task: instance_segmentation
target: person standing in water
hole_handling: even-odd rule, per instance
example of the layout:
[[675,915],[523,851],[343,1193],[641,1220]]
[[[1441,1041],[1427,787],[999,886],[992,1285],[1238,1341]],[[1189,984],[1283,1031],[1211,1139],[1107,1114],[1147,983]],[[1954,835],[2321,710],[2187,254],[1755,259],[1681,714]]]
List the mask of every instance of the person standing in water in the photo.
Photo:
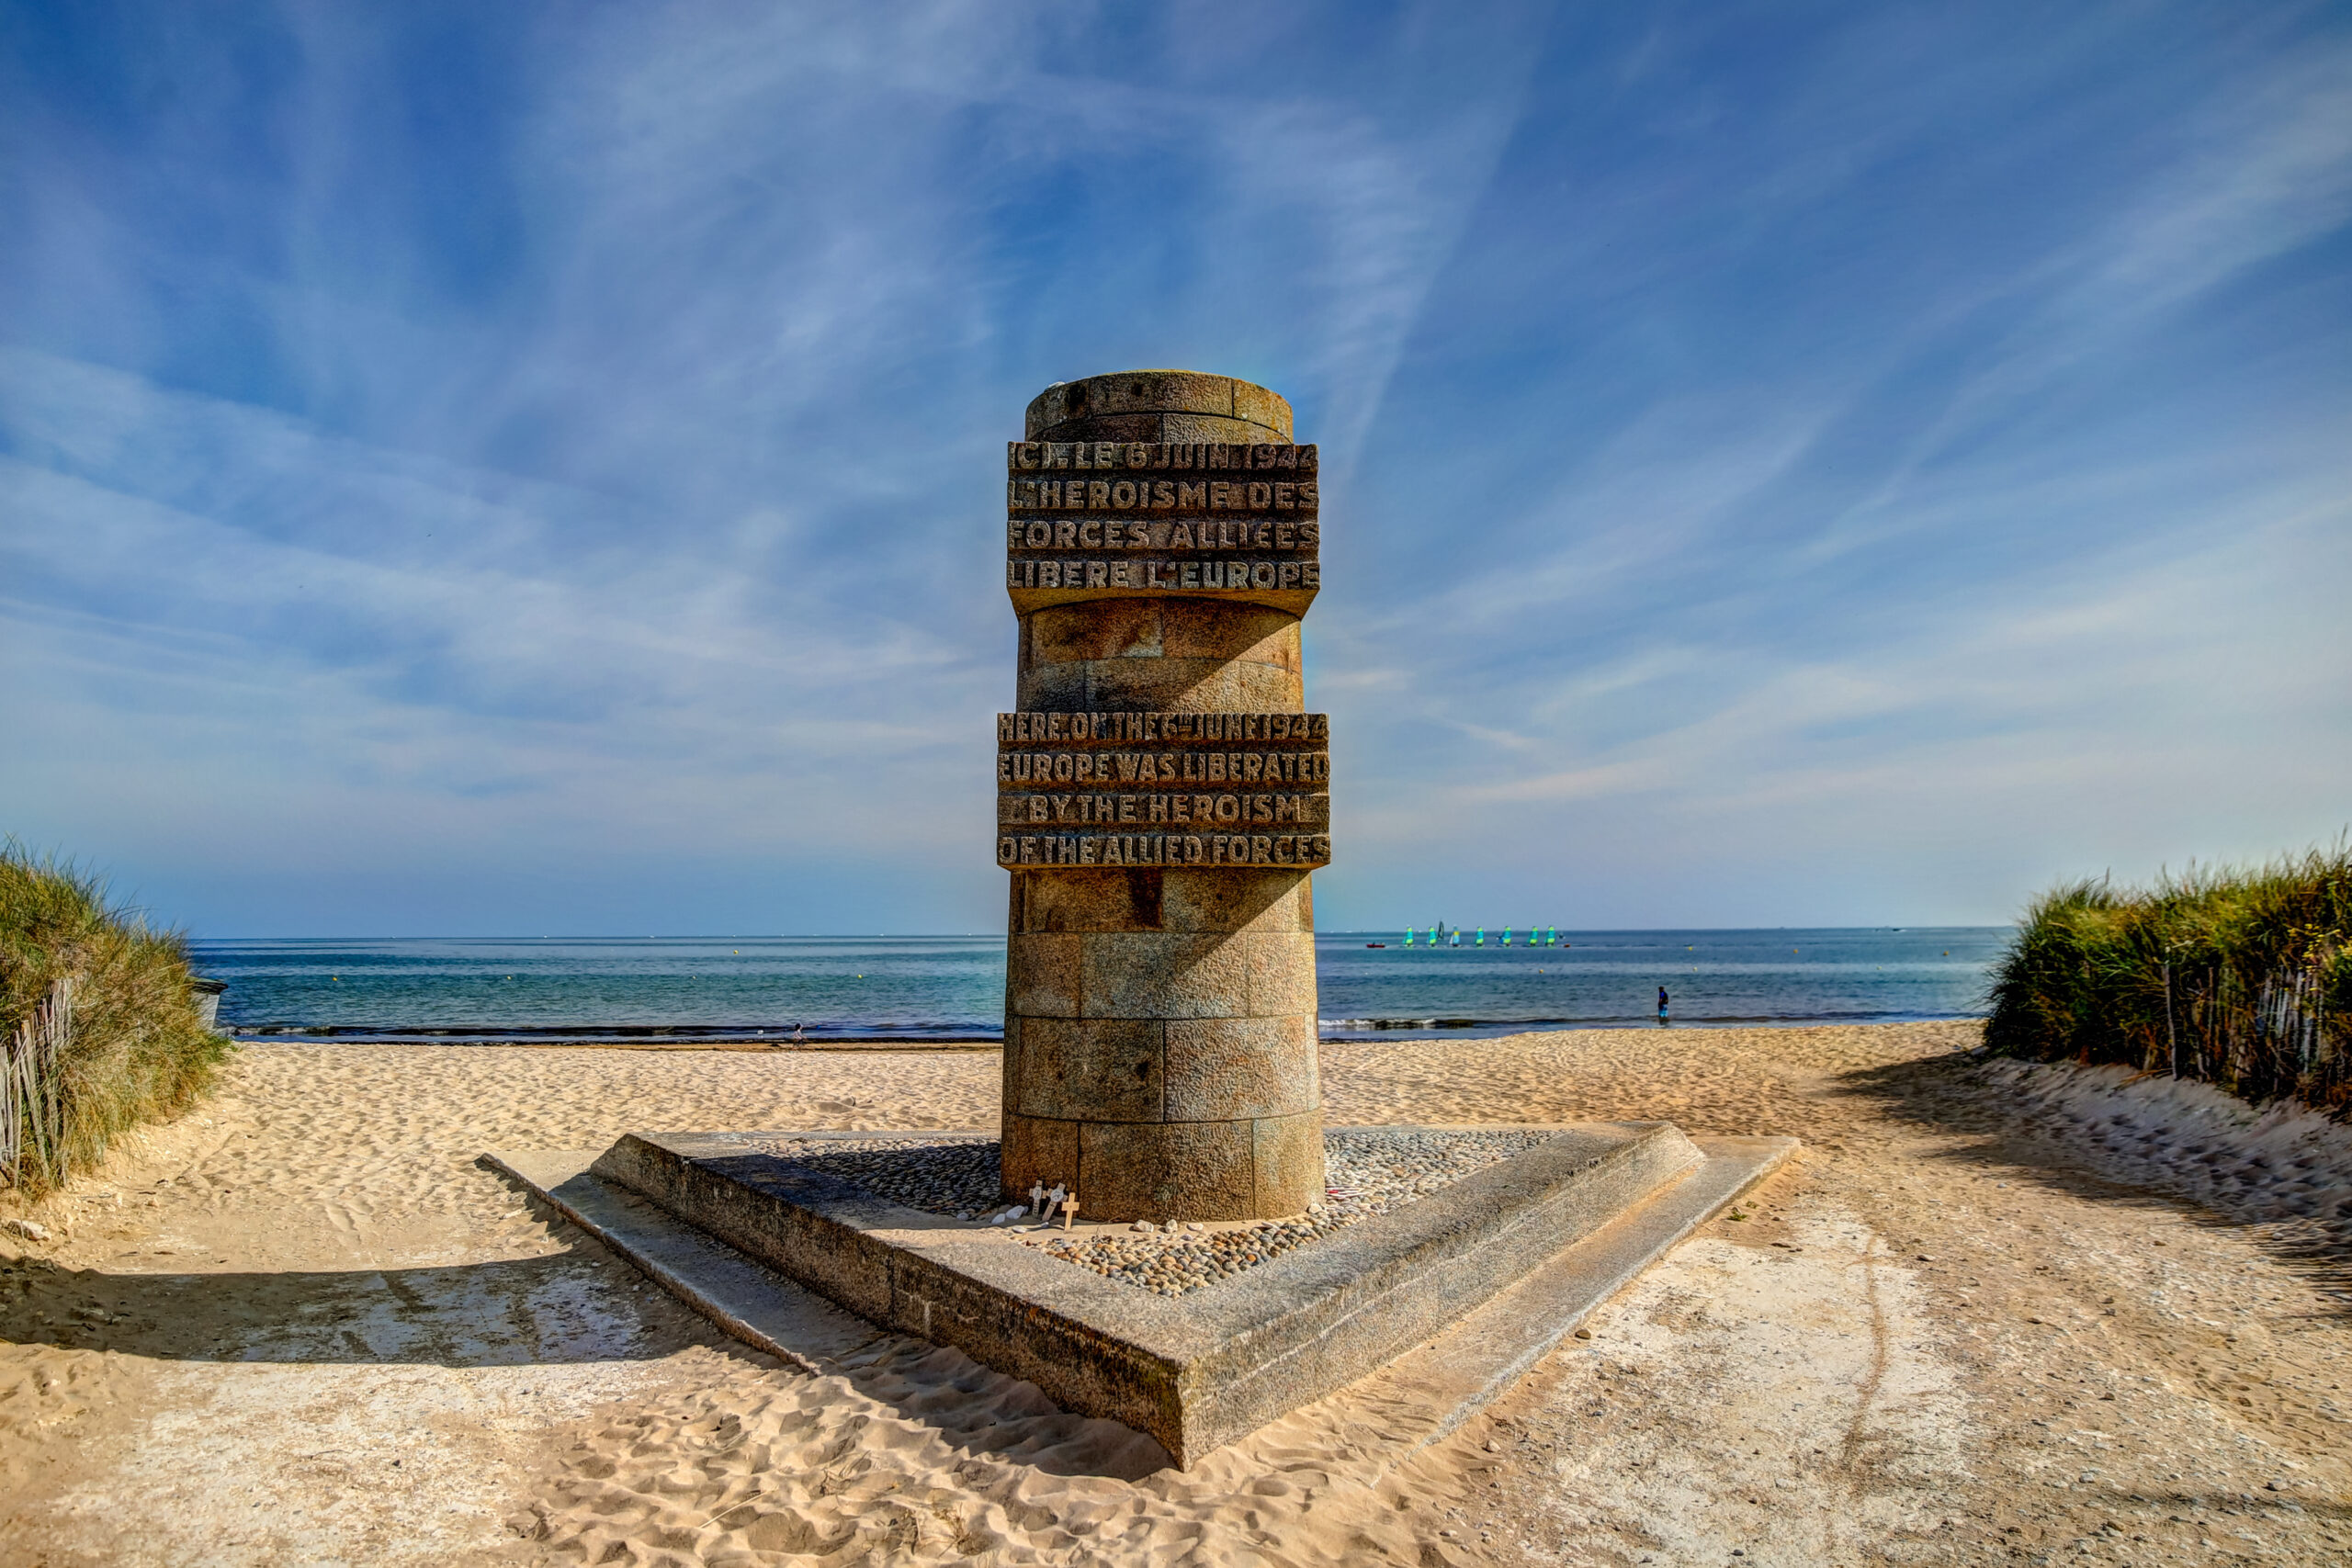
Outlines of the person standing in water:
[[1669,998],[1666,987],[1660,987],[1657,992],[1657,1021],[1660,1025],[1667,1025],[1669,1021]]

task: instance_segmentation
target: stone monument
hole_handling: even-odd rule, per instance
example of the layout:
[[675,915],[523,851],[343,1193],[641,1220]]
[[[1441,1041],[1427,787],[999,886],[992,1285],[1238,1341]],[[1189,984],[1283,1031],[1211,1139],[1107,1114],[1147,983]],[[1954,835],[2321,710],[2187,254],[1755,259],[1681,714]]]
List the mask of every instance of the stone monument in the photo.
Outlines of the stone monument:
[[[1690,1138],[1669,1123],[1323,1128],[1318,1073],[1310,873],[1329,860],[1329,723],[1303,702],[1300,623],[1320,583],[1317,453],[1293,441],[1291,410],[1270,390],[1228,378],[1159,369],[1098,377],[1049,388],[1008,450],[1007,587],[1020,621],[1017,710],[998,716],[996,858],[1011,875],[1001,1138],[962,1129],[628,1132],[605,1150],[513,1152],[492,1159],[732,1336],[823,1372],[873,1342],[862,1325],[822,1325],[778,1283],[796,1280],[871,1323],[960,1348],[1071,1410],[1127,1423],[1182,1465],[1396,1360],[1389,1405],[1422,1413],[1390,1435],[1400,1454],[1449,1430],[1559,1343],[1586,1313],[1789,1156],[1791,1138]],[[1441,1144],[1465,1162],[1436,1189],[1398,1186]],[[1307,1224],[1282,1224],[1324,1197],[1326,1148],[1348,1189]],[[1171,1235],[1136,1220],[1217,1222]]]
[[1247,1220],[1296,1214],[1323,1195],[1322,1150],[1310,872],[1329,859],[1328,718],[1305,710],[1300,622],[1320,584],[1317,448],[1294,443],[1291,408],[1272,391],[1229,377],[1144,369],[1055,385],[1029,404],[1023,439],[1007,445],[1007,588],[1020,622],[1017,711],[998,716],[998,863],[1011,873],[1001,1166],[1008,1200],[1057,1185],[1079,1193],[1090,1220]]

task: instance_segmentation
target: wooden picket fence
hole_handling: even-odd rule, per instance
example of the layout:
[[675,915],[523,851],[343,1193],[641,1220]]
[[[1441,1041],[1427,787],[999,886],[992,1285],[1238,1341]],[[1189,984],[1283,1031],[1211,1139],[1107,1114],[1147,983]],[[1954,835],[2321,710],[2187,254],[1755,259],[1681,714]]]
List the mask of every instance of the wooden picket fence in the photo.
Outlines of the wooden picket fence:
[[2233,1088],[2233,1091],[2258,1100],[2296,1095],[2322,1106],[2344,1103],[2346,1063],[2338,1046],[2339,1037],[2352,1032],[2352,1022],[2329,1009],[2327,976],[2342,953],[2338,947],[2315,944],[2299,955],[2301,964],[2245,974],[2224,959],[2204,954],[2160,964],[2165,1022],[2164,1051],[2146,1050],[2143,1066]]
[[2290,1098],[2352,1122],[2352,843],[2291,856],[2261,867],[2187,871],[2146,889],[2120,889],[2100,879],[2064,886],[2036,899],[1992,975],[1985,1040],[1999,1054],[2035,1060],[2118,1064],[2210,1083],[2256,1104]]
[[6,1059],[0,1062],[0,1180],[10,1186],[24,1186],[28,1175],[44,1186],[62,1179],[65,1122],[62,1065],[73,1026],[73,987],[70,980],[60,978],[9,1038],[0,1042]]

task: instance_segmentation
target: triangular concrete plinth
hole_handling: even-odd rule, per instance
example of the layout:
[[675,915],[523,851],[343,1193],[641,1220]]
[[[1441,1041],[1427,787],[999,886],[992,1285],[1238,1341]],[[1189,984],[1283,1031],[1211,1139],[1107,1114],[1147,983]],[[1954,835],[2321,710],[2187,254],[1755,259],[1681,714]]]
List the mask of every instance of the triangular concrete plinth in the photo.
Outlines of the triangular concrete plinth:
[[876,1324],[956,1347],[989,1367],[1031,1381],[1067,1409],[1121,1421],[1157,1438],[1181,1466],[1384,1366],[1427,1389],[1431,1441],[1532,1365],[1592,1309],[1794,1151],[1792,1138],[1689,1138],[1668,1123],[1605,1123],[1539,1128],[1552,1136],[1432,1194],[1276,1257],[1228,1280],[1171,1299],[1099,1276],[989,1228],[902,1207],[761,1147],[786,1140],[904,1138],[906,1133],[629,1134],[603,1153],[489,1156],[724,1329],[766,1350],[801,1359],[789,1337],[762,1326],[780,1290],[771,1269]]

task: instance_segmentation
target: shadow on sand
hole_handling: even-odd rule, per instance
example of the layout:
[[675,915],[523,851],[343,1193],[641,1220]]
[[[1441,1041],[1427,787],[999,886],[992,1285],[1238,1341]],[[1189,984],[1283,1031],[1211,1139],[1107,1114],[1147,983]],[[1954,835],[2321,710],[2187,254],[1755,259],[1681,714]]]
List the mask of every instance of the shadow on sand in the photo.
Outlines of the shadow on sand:
[[2272,1258],[2345,1303],[2316,1316],[2333,1320],[2352,1319],[2352,1218],[2328,1222],[2279,1217],[2261,1210],[2255,1200],[2234,1204],[2222,1195],[2194,1190],[2187,1181],[2132,1183],[2098,1175],[2095,1152],[2038,1132],[2026,1123],[1998,1089],[1982,1077],[1983,1058],[1972,1052],[1898,1063],[1844,1074],[1833,1093],[1867,1101],[1877,1115],[1924,1132],[1971,1140],[1921,1158],[2001,1171],[2006,1178],[2111,1206],[2127,1204],[2188,1217],[2195,1224],[2243,1233]]
[[[30,1255],[0,1266],[0,1340],[198,1364],[431,1365],[459,1369],[660,1360],[695,1345],[763,1371],[783,1364],[717,1330],[517,1183],[537,1221],[571,1244],[560,1253],[449,1266],[306,1271],[172,1270],[175,1255],[152,1251],[136,1256],[155,1271],[85,1270]],[[797,1298],[799,1333],[787,1348],[902,1417],[931,1428],[960,1454],[1014,1459],[1049,1472],[1138,1479],[1170,1463],[1159,1444],[1122,1426],[1064,1413],[1031,1384],[992,1372],[957,1351],[879,1329],[779,1279],[778,1292]]]

